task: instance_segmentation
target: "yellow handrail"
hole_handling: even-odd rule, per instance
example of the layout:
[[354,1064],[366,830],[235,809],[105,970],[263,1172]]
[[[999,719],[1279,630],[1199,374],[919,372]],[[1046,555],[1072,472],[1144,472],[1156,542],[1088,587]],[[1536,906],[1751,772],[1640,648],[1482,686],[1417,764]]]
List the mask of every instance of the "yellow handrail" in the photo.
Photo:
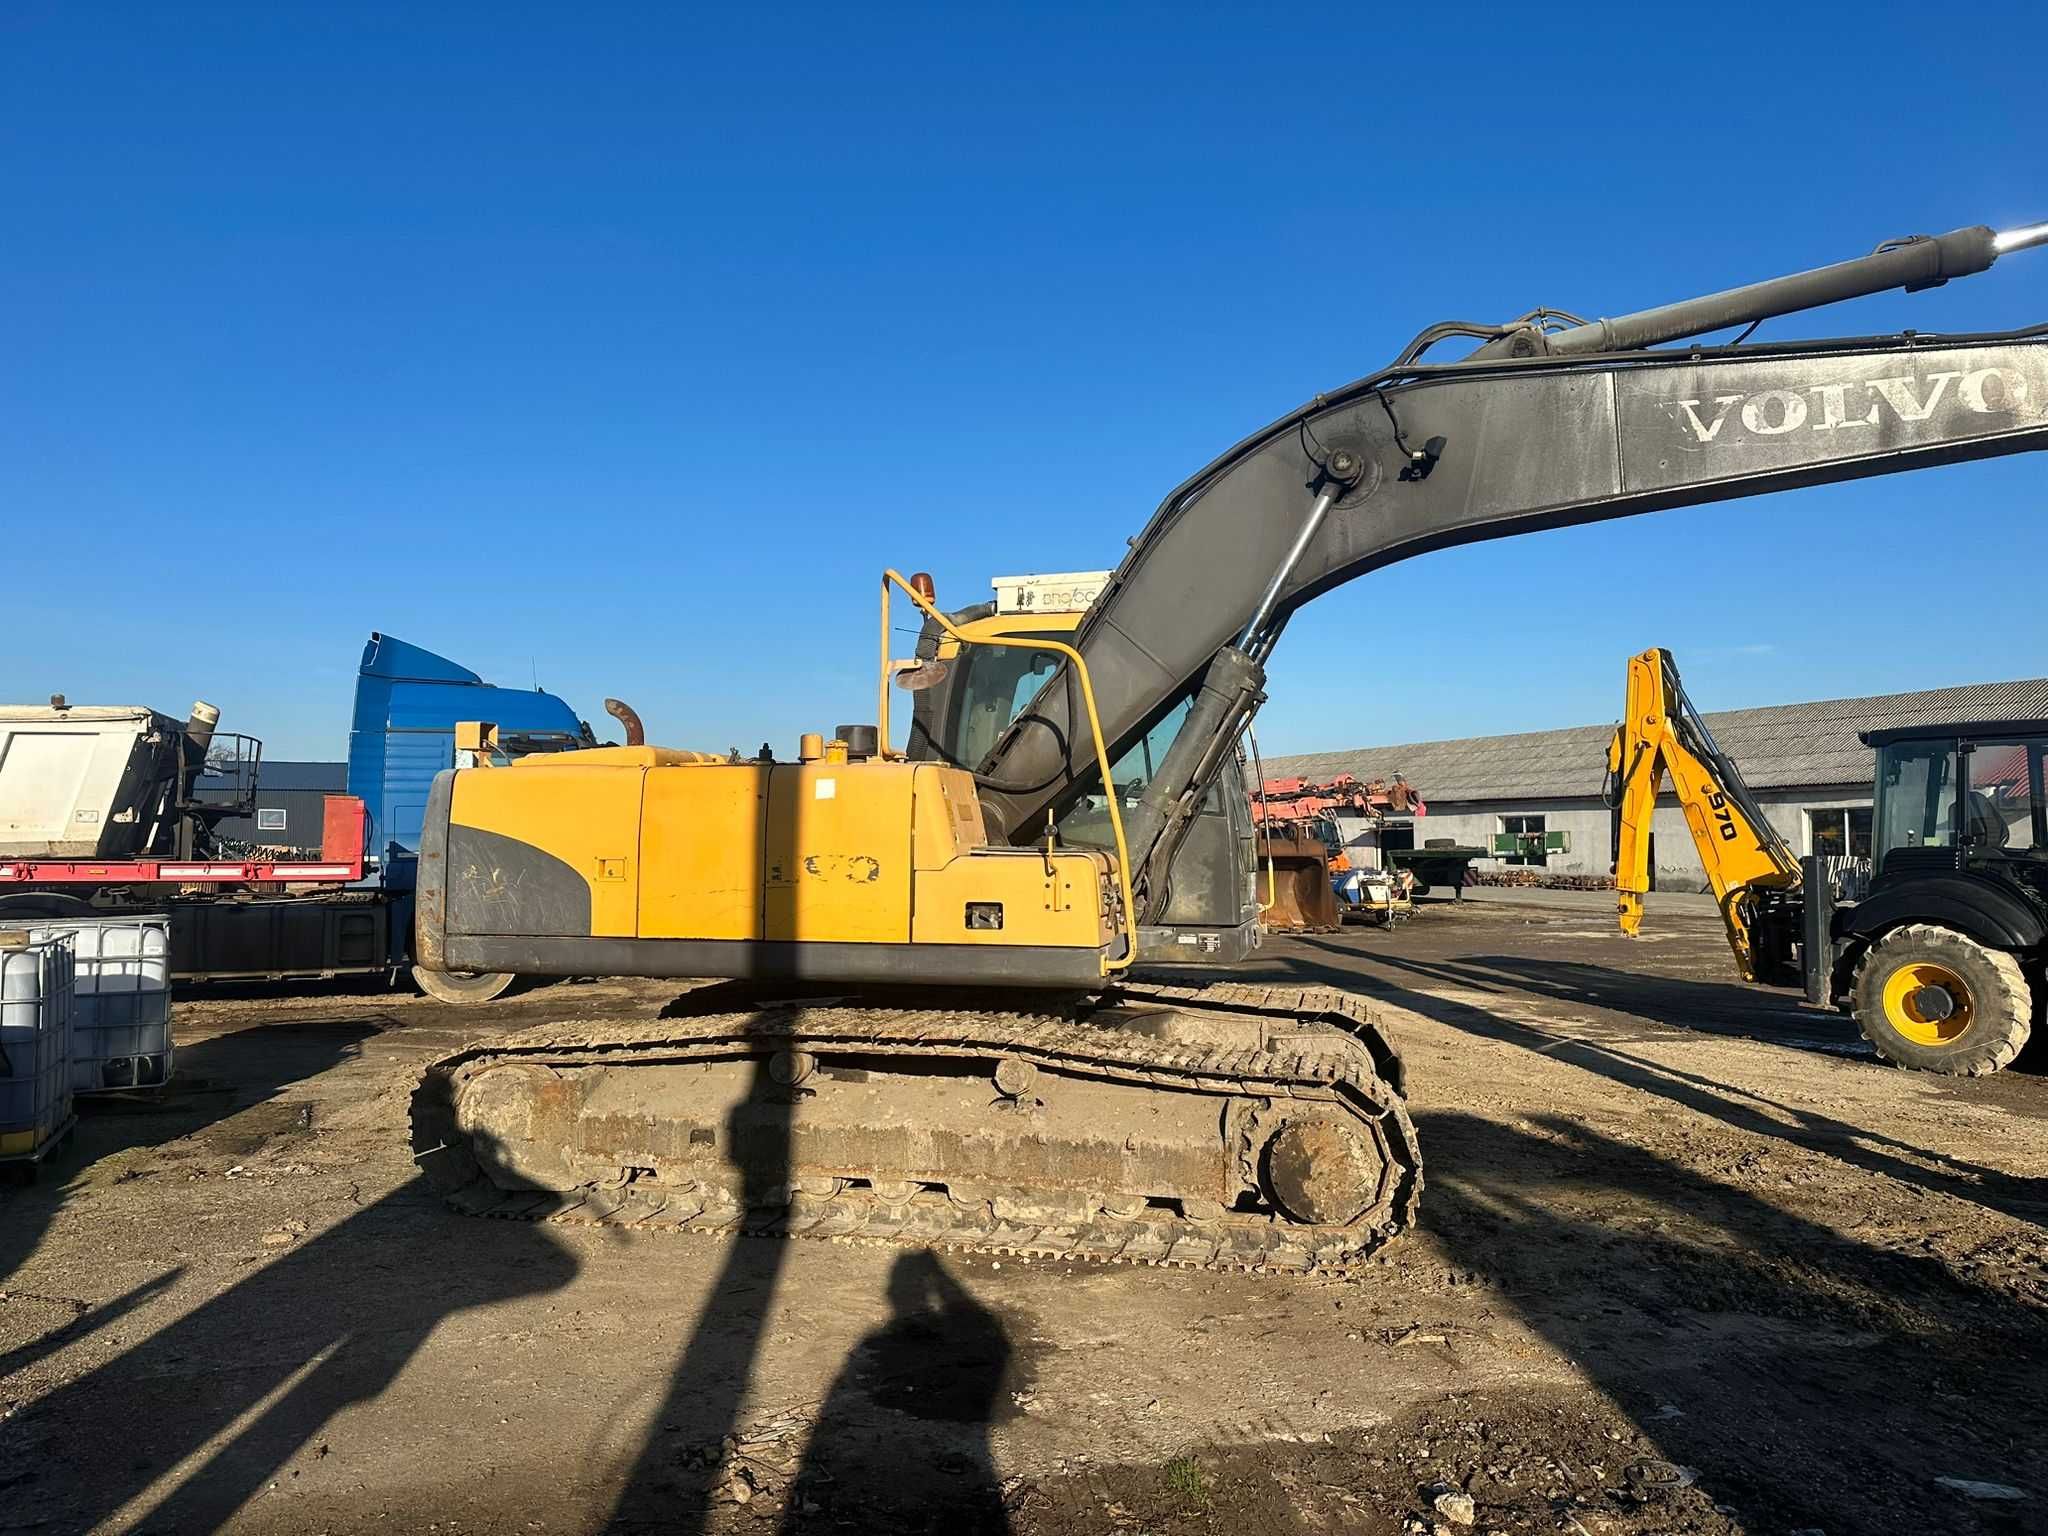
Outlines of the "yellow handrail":
[[1135,960],[1137,915],[1129,871],[1130,858],[1091,681],[1085,660],[1075,648],[1059,641],[1007,634],[998,641],[976,640],[961,631],[893,568],[884,570],[881,588],[881,689],[878,710],[880,747],[886,752],[889,741],[889,688],[892,671],[890,609],[892,584],[904,592],[924,616],[936,623],[947,635],[961,645],[991,644],[1055,652],[1071,662],[1078,677],[1109,811],[1117,858],[1117,877],[1125,918],[1125,951],[1122,957],[1105,957],[1101,963],[1105,973],[1128,969]]

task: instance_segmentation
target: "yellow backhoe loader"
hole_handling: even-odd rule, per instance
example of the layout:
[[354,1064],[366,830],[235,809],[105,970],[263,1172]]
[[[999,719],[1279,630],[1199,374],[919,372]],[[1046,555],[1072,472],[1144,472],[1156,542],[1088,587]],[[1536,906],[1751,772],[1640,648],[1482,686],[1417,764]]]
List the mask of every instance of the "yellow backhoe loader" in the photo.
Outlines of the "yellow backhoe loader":
[[[1766,817],[1733,761],[1722,751],[1685,692],[1670,653],[1654,647],[1628,659],[1625,712],[1609,744],[1604,796],[1613,811],[1617,913],[1622,934],[1637,936],[1651,879],[1650,856],[1652,816],[1667,775],[1717,904],[1738,969],[1745,981],[1797,982],[1796,972],[1787,976],[1791,936],[1797,933],[1797,903],[1786,899],[1801,889],[1800,861]],[[1771,934],[1759,950],[1758,931],[1768,925]]]
[[1649,830],[1661,782],[1668,775],[1720,910],[1743,979],[1804,987],[1807,1002],[1849,1011],[1879,1054],[1900,1065],[1952,1075],[1982,1075],[2009,1065],[2031,1038],[2048,951],[2048,720],[2035,718],[1931,724],[1863,734],[1876,753],[1871,858],[1795,856],[1686,695],[1669,653],[1651,648],[1628,661],[1627,709],[1608,749],[1607,797],[1614,810],[1616,888],[1621,931],[1636,935],[1650,878]]
[[[1785,488],[2048,447],[2048,327],[1990,335],[1708,344],[1688,339],[1864,294],[1961,278],[2048,236],[2045,227],[1912,238],[1831,267],[1598,322],[1541,309],[1499,326],[1449,322],[1424,330],[1388,368],[1316,397],[1228,451],[1168,495],[1070,635],[976,633],[937,605],[930,581],[883,576],[881,684],[874,722],[805,736],[793,761],[619,746],[442,773],[431,790],[420,854],[416,956],[428,970],[732,978],[687,992],[657,1019],[533,1030],[475,1044],[431,1066],[414,1097],[414,1154],[459,1207],[491,1214],[895,1238],[1086,1258],[1298,1270],[1350,1264],[1414,1220],[1422,1170],[1394,1043],[1357,999],[1326,991],[1147,979],[1154,964],[1234,964],[1257,943],[1258,910],[1244,795],[1223,790],[1288,616],[1315,596],[1391,561],[1452,544]],[[910,601],[925,626],[916,656],[892,656],[890,599]],[[891,679],[914,687],[917,717],[901,749],[888,725]],[[1461,336],[1478,346],[1455,362],[1427,354]],[[815,490],[800,474],[777,483],[799,500]]]

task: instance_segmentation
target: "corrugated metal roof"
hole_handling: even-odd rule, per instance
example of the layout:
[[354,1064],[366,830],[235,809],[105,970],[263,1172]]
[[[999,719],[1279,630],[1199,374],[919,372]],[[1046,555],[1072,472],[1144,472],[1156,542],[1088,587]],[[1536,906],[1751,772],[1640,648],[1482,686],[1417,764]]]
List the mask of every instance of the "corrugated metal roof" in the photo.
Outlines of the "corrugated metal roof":
[[[1860,731],[1910,725],[2003,719],[2048,719],[2048,677],[1941,689],[1711,713],[1704,716],[1717,742],[1735,761],[1751,786],[1758,789],[1863,784],[1871,778],[1871,752],[1857,740]],[[1612,723],[1549,731],[1283,756],[1265,760],[1266,775],[1326,779],[1345,771],[1365,780],[1402,774],[1430,803],[1594,796],[1602,785],[1606,746],[1613,729]]]

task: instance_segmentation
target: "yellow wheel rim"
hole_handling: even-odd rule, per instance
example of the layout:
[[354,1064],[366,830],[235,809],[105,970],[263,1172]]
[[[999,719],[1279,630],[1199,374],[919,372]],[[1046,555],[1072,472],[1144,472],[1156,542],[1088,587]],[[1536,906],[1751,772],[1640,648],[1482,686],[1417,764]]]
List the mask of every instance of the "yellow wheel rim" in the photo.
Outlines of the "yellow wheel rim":
[[[1975,1018],[1972,997],[1964,980],[1949,967],[1933,962],[1906,963],[1884,980],[1883,1005],[1887,1024],[1915,1045],[1934,1047],[1949,1044],[1966,1034]],[[1924,993],[1946,993],[1951,1008],[1943,1017],[1938,1007],[1930,1007]]]

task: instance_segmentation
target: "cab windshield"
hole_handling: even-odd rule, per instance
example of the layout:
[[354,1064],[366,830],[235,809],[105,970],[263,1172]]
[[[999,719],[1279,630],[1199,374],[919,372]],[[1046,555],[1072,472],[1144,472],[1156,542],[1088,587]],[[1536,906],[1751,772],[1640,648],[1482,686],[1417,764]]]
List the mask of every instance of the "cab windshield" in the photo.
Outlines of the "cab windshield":
[[1955,819],[1957,774],[1956,744],[1946,739],[1896,741],[1879,749],[1876,801],[1880,852],[1923,847],[1952,847],[1956,845]]
[[[1059,657],[1053,653],[1016,646],[974,645],[961,657],[965,669],[949,736],[941,745],[947,760],[970,769],[978,767],[1019,712],[1025,709],[1057,668]],[[1113,762],[1111,777],[1127,814],[1151,782],[1191,708],[1191,699],[1183,699],[1137,742]],[[1099,789],[1087,794],[1058,818],[1056,825],[1063,841],[1105,848],[1114,846],[1106,796]],[[1201,805],[1204,814],[1221,813],[1221,801],[1214,786]]]
[[1056,669],[1060,658],[1053,652],[1016,646],[977,645],[966,648],[961,662],[966,668],[950,740],[942,744],[946,759],[972,770],[987,756],[1014,717],[1031,701]]

